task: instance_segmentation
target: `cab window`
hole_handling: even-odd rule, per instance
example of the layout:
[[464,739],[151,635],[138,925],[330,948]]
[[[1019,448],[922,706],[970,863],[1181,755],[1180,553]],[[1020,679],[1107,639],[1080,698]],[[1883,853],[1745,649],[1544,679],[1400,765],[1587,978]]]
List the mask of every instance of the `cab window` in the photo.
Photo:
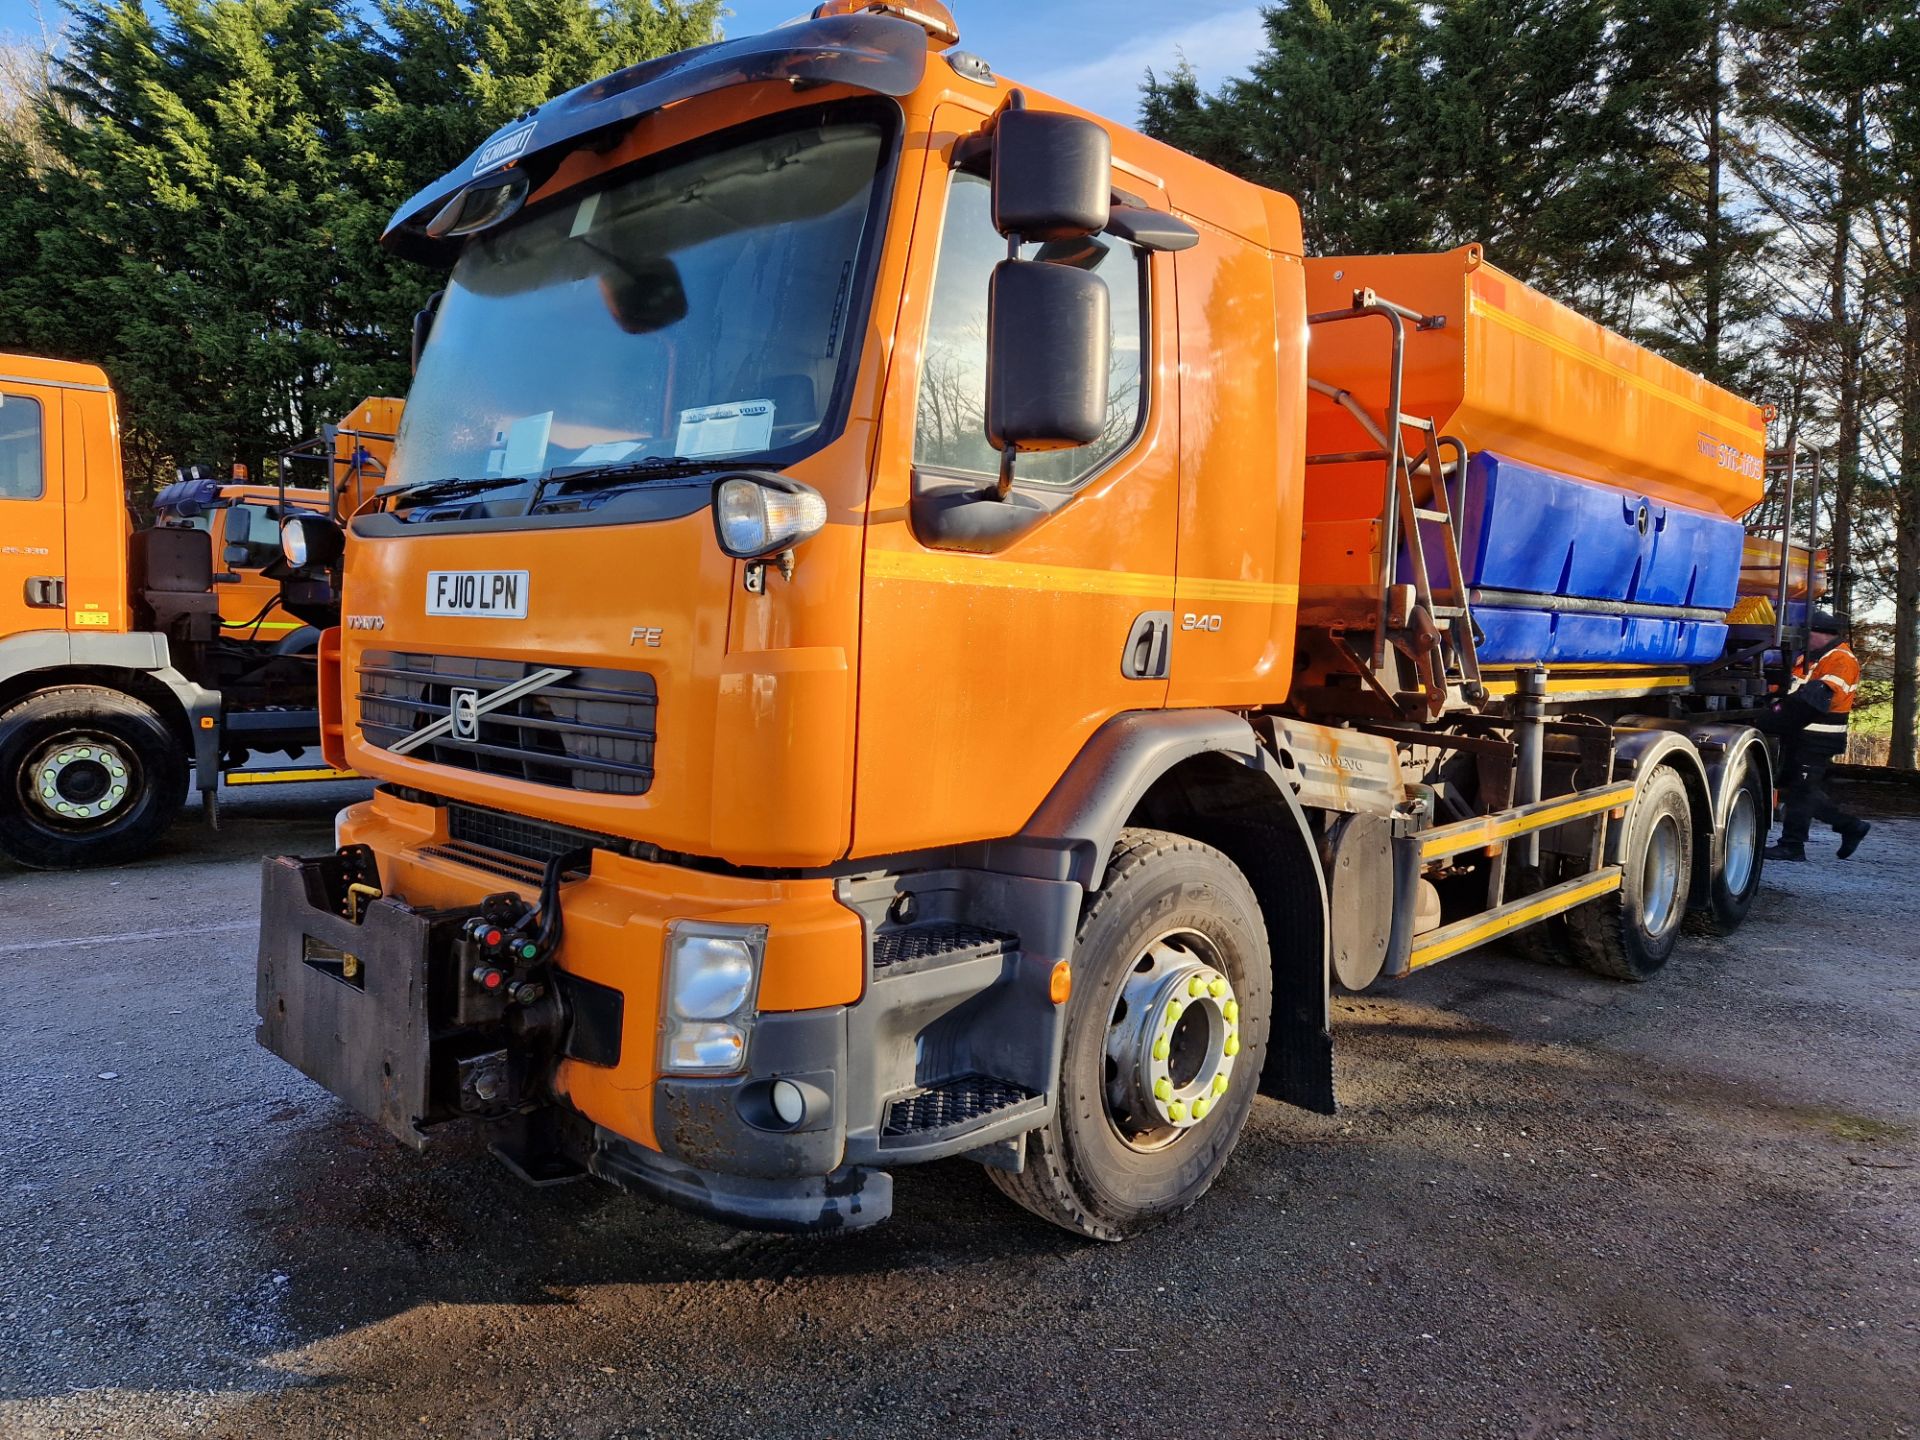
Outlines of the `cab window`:
[[44,495],[43,413],[41,404],[36,399],[10,394],[0,394],[0,500],[36,500]]
[[[950,191],[928,325],[917,408],[914,459],[922,469],[989,477],[999,473],[999,457],[985,435],[988,288],[993,267],[1006,257],[1006,243],[991,224],[991,187],[985,179],[957,172]],[[1052,247],[1027,245],[1021,254],[1028,259],[1053,259],[1091,270],[1106,282],[1111,296],[1112,353],[1106,429],[1098,440],[1074,449],[1020,455],[1014,472],[1020,481],[1067,487],[1085,480],[1128,446],[1139,431],[1143,413],[1146,256],[1115,237],[1104,235]]]
[[[280,555],[278,510],[260,504],[246,503],[230,505],[224,532],[227,544],[240,544],[247,552],[245,558],[234,561],[238,569],[263,569]],[[243,525],[248,526],[245,539],[238,538]],[[236,517],[244,511],[248,519],[236,523]]]

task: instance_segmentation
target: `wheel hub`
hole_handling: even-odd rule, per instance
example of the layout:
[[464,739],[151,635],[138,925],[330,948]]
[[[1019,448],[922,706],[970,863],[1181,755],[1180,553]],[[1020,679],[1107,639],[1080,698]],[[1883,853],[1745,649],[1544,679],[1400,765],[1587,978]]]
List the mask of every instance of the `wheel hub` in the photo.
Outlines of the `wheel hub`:
[[1107,1038],[1107,1099],[1110,1119],[1123,1139],[1136,1148],[1153,1149],[1169,1144],[1202,1121],[1229,1091],[1240,1045],[1238,1000],[1210,942],[1193,931],[1182,931],[1156,939],[1137,960],[1115,1003]]
[[1735,896],[1743,895],[1751,878],[1758,851],[1759,828],[1757,821],[1757,809],[1751,789],[1743,786],[1735,797],[1726,828],[1723,874],[1727,890]]
[[133,790],[132,765],[116,745],[96,740],[67,737],[43,747],[28,768],[26,794],[49,817],[67,823],[84,823],[105,818],[125,803]]

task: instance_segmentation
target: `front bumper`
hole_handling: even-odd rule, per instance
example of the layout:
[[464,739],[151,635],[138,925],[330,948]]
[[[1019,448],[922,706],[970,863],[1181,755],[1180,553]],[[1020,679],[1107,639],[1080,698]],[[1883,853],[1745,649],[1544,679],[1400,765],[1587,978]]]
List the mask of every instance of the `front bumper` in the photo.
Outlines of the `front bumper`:
[[[696,900],[686,871],[596,854],[591,877],[561,888],[566,935],[552,973],[555,1002],[540,1016],[479,1025],[462,1023],[457,935],[500,879],[433,856],[431,843],[387,849],[388,836],[349,823],[346,838],[378,841],[317,859],[276,858],[265,861],[258,989],[259,1042],[416,1149],[456,1122],[485,1122],[500,1131],[502,1156],[522,1174],[550,1176],[569,1167],[742,1226],[783,1230],[846,1229],[885,1219],[892,1203],[887,1167],[961,1154],[1017,1168],[1020,1136],[1050,1115],[1063,1019],[1048,984],[1079,898],[1075,887],[949,870],[864,878],[829,891],[832,924],[858,952],[859,980],[845,1003],[774,1010],[768,1000],[822,992],[802,976],[765,972],[744,1073],[722,1077],[661,1076],[656,1065],[662,934],[668,919],[751,915],[768,923],[770,959],[784,936],[804,938],[826,924],[814,894]],[[774,1081],[792,1081],[808,1099],[800,1120],[785,1124],[770,1103]],[[897,925],[905,894],[916,923]],[[726,882],[777,888],[788,882]]]

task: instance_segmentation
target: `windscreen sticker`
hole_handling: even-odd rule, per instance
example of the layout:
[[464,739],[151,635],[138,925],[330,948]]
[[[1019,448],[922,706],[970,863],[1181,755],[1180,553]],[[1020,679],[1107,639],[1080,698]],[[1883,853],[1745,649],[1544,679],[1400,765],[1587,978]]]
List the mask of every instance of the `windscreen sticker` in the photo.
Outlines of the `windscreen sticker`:
[[771,399],[761,398],[686,409],[679,412],[675,454],[685,459],[767,450],[770,446],[776,406]]
[[532,475],[545,468],[545,461],[554,414],[549,411],[516,419],[506,433],[501,473],[509,477]]
[[580,238],[588,233],[593,223],[603,192],[596,190],[588,194],[579,204],[570,228],[569,238]]
[[626,459],[641,448],[640,441],[612,441],[593,444],[584,449],[568,463],[572,466],[586,466],[614,464]]

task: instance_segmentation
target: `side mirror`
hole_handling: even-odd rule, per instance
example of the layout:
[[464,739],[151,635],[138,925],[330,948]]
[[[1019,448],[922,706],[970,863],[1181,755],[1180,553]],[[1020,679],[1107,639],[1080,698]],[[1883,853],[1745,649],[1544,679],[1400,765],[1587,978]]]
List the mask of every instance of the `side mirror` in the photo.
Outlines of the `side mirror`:
[[443,289],[430,296],[425,306],[414,314],[412,322],[411,347],[411,368],[413,373],[417,373],[422,353],[432,330],[435,318],[446,293]]
[[250,557],[250,551],[247,545],[230,543],[224,547],[223,555],[224,563],[230,568],[244,565]]
[[236,505],[226,509],[225,538],[229,547],[244,546],[251,538],[253,516],[251,511]]
[[1107,131],[1092,121],[1057,112],[1032,111],[1010,104],[994,120],[991,170],[993,223],[1001,235],[1035,243],[1097,233],[1107,225],[1111,207],[1111,141]]
[[1007,260],[995,266],[989,296],[985,426],[990,442],[1003,453],[999,492],[1003,498],[1011,486],[1013,459],[1020,452],[1071,448],[1097,440],[1106,426],[1111,343],[1110,294],[1104,280],[1086,270],[1037,262]]

